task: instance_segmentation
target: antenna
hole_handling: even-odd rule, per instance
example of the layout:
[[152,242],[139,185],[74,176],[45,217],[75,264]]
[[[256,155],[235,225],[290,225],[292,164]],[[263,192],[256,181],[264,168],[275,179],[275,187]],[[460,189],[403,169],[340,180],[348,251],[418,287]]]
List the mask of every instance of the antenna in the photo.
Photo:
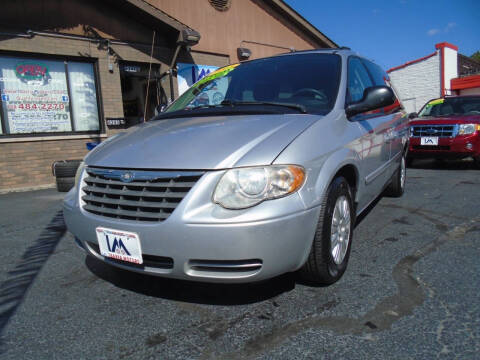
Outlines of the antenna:
[[151,51],[150,55],[149,68],[147,84],[145,100],[144,114],[143,121],[144,123],[146,120],[146,114],[148,102],[149,87],[150,83],[151,71],[153,54],[155,37],[155,31],[154,29],[153,33]]

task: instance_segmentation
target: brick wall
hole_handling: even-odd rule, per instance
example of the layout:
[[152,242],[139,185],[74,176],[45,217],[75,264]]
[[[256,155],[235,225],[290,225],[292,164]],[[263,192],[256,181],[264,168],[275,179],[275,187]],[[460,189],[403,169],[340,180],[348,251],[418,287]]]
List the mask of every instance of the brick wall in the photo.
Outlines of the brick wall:
[[416,62],[404,67],[391,71],[389,75],[393,84],[398,92],[407,112],[417,111],[429,100],[440,96],[440,57],[438,51],[437,54],[422,61]]
[[[80,159],[84,157],[87,152],[85,142],[98,141],[119,131],[106,129],[106,133],[93,136],[68,135],[64,136],[45,136],[41,138],[36,137],[10,138],[0,136],[0,192],[19,189],[41,187],[54,185],[55,179],[51,173],[51,166],[54,161],[61,160]],[[98,49],[97,44],[88,41],[62,38],[57,38],[37,35],[32,38],[12,37],[0,36],[0,53],[19,56],[23,53],[33,55],[38,54],[38,58],[42,59],[42,54],[55,55],[60,59],[64,56],[91,58],[97,63],[100,93],[98,101],[102,111],[101,116],[103,122],[106,117],[119,118],[123,117],[123,108],[120,75],[119,71],[118,60],[126,61],[145,62],[150,62],[150,47],[146,45],[135,44],[135,47],[127,45],[111,45],[115,55],[109,59],[113,64],[113,72],[109,71],[106,49]],[[229,60],[227,56],[192,52],[191,54],[181,54],[184,61],[221,66],[226,65]],[[161,72],[166,71],[172,55],[172,49],[155,47],[152,62],[160,64]],[[162,83],[167,94],[170,94],[168,77]],[[177,95],[176,83],[174,79],[175,93]]]
[[0,144],[1,149],[0,154],[0,191],[5,190],[20,189],[32,187],[34,188],[54,184],[55,179],[52,175],[51,168],[53,162],[60,159],[76,159],[83,158],[87,152],[85,142],[92,141],[101,141],[98,137],[93,137],[88,139],[41,141],[18,142],[4,143]]
[[[17,138],[8,138],[0,137],[0,191],[11,190],[33,187],[41,187],[55,184],[55,180],[51,172],[51,165],[55,160],[82,159],[87,152],[85,143],[91,141],[100,141],[99,135],[93,137],[76,135],[66,136],[55,136],[50,137],[46,136],[42,138],[33,137]],[[38,52],[38,59],[43,57],[39,54],[58,55],[60,60],[62,56],[89,57],[98,61],[101,99],[103,100],[103,117],[123,117],[120,79],[117,67],[112,74],[108,70],[106,51],[98,49],[96,45],[85,41],[38,36],[31,39],[25,38],[0,38],[0,49],[2,53],[21,57],[21,51],[33,55]]]
[[[11,190],[33,187],[53,186],[55,180],[51,172],[51,166],[53,162],[58,160],[81,159],[86,155],[86,142],[101,141],[99,135],[93,136],[82,136],[78,135],[56,136],[37,138],[32,137],[22,138],[0,138],[0,191]],[[0,50],[5,54],[21,56],[21,52],[32,54],[38,53],[39,59],[44,54],[63,56],[86,57],[91,58],[98,63],[98,77],[100,88],[99,105],[101,100],[103,113],[101,118],[112,117],[123,117],[123,109],[120,76],[115,56],[110,58],[114,65],[113,73],[109,71],[106,53],[105,49],[98,49],[97,45],[88,41],[38,36],[31,38],[0,38]],[[122,54],[122,59],[129,61],[149,61],[149,56],[139,50],[120,45],[113,49]],[[103,137],[115,132],[107,130]]]

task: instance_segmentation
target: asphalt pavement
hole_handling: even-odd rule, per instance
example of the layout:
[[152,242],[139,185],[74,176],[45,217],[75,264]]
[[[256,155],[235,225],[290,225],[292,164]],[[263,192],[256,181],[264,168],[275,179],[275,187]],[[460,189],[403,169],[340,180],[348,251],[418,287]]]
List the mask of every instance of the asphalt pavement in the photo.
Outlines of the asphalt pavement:
[[408,169],[405,195],[400,199],[383,198],[362,218],[355,230],[349,266],[341,281],[328,287],[313,287],[302,283],[295,274],[287,274],[263,283],[242,285],[216,285],[165,279],[131,273],[113,268],[86,256],[74,243],[72,236],[66,231],[61,212],[62,195],[52,189],[0,195],[0,359],[332,359],[480,359],[480,173],[470,161],[439,163],[423,159]]

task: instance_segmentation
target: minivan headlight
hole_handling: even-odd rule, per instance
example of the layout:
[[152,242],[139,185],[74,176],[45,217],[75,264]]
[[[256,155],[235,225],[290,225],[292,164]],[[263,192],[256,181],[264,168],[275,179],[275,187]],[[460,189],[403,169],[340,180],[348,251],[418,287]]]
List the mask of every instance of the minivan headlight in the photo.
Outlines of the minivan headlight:
[[475,131],[475,124],[460,124],[458,134],[461,135],[466,135],[473,134]]
[[241,209],[250,207],[258,204],[264,201],[282,197],[297,191],[303,185],[305,178],[305,171],[303,167],[295,165],[273,165],[269,166],[232,169],[227,171],[222,177],[216,187],[213,197],[213,201],[225,208],[230,209]]
[[81,175],[85,167],[85,163],[82,160],[78,167],[76,172],[75,179],[75,185],[73,186],[77,187],[78,184],[81,177]]

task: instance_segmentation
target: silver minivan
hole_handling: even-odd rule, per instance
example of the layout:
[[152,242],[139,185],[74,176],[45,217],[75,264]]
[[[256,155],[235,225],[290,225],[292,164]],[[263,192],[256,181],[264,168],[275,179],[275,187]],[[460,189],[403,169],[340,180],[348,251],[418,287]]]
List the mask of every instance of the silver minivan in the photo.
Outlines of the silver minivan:
[[347,49],[331,49],[299,52],[255,60],[222,68],[200,80],[155,118],[108,139],[88,154],[77,172],[76,185],[67,195],[64,202],[64,217],[77,242],[88,254],[117,267],[133,271],[180,279],[214,282],[247,282],[267,279],[283,273],[297,271],[308,281],[319,284],[331,284],[339,279],[347,267],[356,217],[381,194],[401,196],[404,190],[406,173],[405,158],[408,147],[408,131],[406,114],[390,85],[389,77],[379,66]]

